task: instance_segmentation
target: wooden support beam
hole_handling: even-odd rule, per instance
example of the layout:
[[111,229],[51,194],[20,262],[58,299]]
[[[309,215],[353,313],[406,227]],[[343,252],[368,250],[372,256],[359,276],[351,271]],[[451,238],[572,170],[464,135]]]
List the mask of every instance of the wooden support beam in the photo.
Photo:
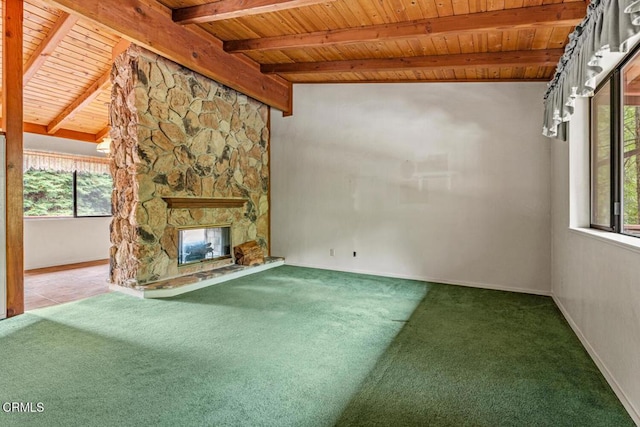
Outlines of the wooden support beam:
[[420,69],[418,70],[437,69],[453,69],[495,67],[552,66],[556,64],[563,53],[564,49],[517,51],[427,56],[395,58],[336,61],[271,64],[261,65],[262,72],[270,74],[275,73],[289,74],[308,73],[370,72]]
[[[70,130],[66,129],[62,129],[53,134],[48,134],[46,126],[39,124],[24,122],[23,125],[23,130],[25,133],[29,133],[62,138],[75,140],[79,141],[96,143],[101,141],[97,138],[101,133],[94,134]],[[0,134],[4,134],[3,128],[0,128]],[[0,116],[0,122],[2,119]]]
[[78,18],[67,13],[63,12],[57,20],[45,38],[35,50],[28,60],[24,68],[23,83],[25,87],[33,77],[62,40],[70,31],[77,21]]
[[80,96],[71,104],[64,109],[47,127],[47,132],[50,134],[55,134],[61,127],[64,122],[74,117],[76,113],[96,99],[102,91],[109,87],[111,83],[110,80],[111,69],[109,69]]
[[96,135],[89,133],[82,132],[65,129],[61,129],[56,132],[52,134],[48,133],[46,126],[38,124],[24,122],[24,132],[42,135],[62,138],[69,139],[86,142],[96,143]]
[[176,9],[174,9],[172,14],[174,22],[181,24],[190,24],[203,23],[236,18],[253,15],[279,11],[335,1],[336,0],[220,0],[214,2]]
[[110,126],[107,126],[104,128],[99,132],[95,135],[95,142],[98,143],[102,142],[102,141],[104,138],[109,136],[110,132]]
[[415,83],[421,84],[428,83],[495,83],[516,82],[520,83],[525,82],[549,82],[550,78],[482,78],[472,79],[468,78],[454,79],[428,79],[418,80],[396,79],[388,79],[380,80],[376,79],[364,80],[360,79],[356,80],[345,79],[317,80],[310,80],[295,78],[295,84],[314,84],[318,85],[327,84],[360,84],[383,83],[385,84],[394,83],[410,84]]
[[65,11],[95,22],[134,43],[171,60],[205,76],[276,108],[287,111],[291,94],[288,82],[276,76],[266,76],[260,73],[259,64],[245,57],[224,52],[221,41],[196,26],[182,26],[173,22],[170,10],[155,0],[48,0],[48,2]]
[[113,47],[112,52],[112,60],[116,61],[115,60],[121,53],[125,51],[130,47],[131,43],[131,42],[123,38]]
[[[77,131],[62,129],[53,134],[48,134],[46,126],[39,124],[24,122],[23,125],[23,130],[25,133],[29,133],[75,140],[84,142],[99,143],[104,136],[104,135],[98,138],[104,130],[94,135],[94,134]],[[0,134],[4,134],[3,130],[0,128]]]
[[24,313],[24,289],[23,272],[24,268],[23,223],[23,38],[23,25],[24,17],[23,0],[3,0],[2,5],[3,32],[2,30],[3,54],[2,70],[3,80],[2,109],[3,127],[6,139],[6,173],[5,177],[6,191],[5,219],[6,229],[6,276],[7,298],[7,318]]
[[283,36],[230,41],[223,43],[226,52],[239,52],[273,50],[292,49],[369,42],[376,42],[430,36],[447,36],[478,32],[515,30],[527,28],[535,29],[540,28],[577,25],[586,15],[586,4],[582,2],[565,3],[521,8],[443,17],[390,24],[384,24]]
[[289,108],[285,111],[283,111],[283,117],[289,117],[293,115],[293,83],[288,83],[290,84],[290,88],[291,94]]

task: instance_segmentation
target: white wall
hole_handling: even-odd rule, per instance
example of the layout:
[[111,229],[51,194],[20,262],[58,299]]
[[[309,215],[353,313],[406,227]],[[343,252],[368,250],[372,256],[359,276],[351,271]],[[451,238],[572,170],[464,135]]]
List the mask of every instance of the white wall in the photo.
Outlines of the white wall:
[[26,219],[24,226],[25,256],[25,270],[97,260],[109,259],[109,250],[110,246],[109,233],[110,217],[102,217],[100,218],[71,218],[49,219]]
[[[109,258],[109,249],[110,245],[109,228],[111,218],[72,218],[52,219],[25,219],[24,224],[25,266],[26,270],[51,266],[68,264]],[[25,133],[24,138],[25,149],[59,152],[63,153],[96,156],[103,156],[95,150],[96,144],[76,141],[65,139]]]
[[56,152],[97,157],[106,157],[105,154],[98,152],[96,149],[97,144],[88,142],[86,142],[36,134],[24,133],[24,149],[32,150]]
[[463,84],[295,85],[294,116],[285,119],[278,113],[272,113],[271,159],[272,163],[272,254],[286,257],[289,264],[542,293],[550,292],[550,161],[549,142],[541,136],[542,97],[546,85],[537,83]]
[[553,140],[552,145],[552,290],[554,298],[629,412],[640,426],[640,271],[640,248],[635,248],[616,241],[603,239],[603,233],[580,231],[579,226],[588,226],[589,219],[588,214],[589,205],[588,102],[579,99],[571,122],[569,143]]

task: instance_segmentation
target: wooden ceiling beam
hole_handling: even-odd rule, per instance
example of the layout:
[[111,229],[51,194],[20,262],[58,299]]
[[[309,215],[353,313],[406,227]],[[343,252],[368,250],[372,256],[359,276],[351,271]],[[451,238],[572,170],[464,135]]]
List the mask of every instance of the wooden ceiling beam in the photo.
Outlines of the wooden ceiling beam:
[[244,56],[230,54],[224,51],[220,40],[196,26],[182,26],[173,22],[170,10],[155,0],[46,0],[50,3],[63,10],[94,22],[138,45],[216,81],[283,111],[288,111],[291,92],[289,83],[276,76],[268,76],[261,74],[259,64]]
[[98,142],[95,134],[76,131],[65,129],[61,129],[56,132],[52,134],[48,133],[47,126],[31,123],[23,123],[24,128],[24,132],[29,133],[75,140],[94,143]]
[[[80,96],[52,121],[47,127],[47,134],[52,135],[56,134],[60,129],[65,121],[72,118],[76,113],[96,99],[101,92],[105,90],[110,86],[111,76],[111,69],[109,69]],[[125,39],[122,39],[113,47],[111,55],[113,59],[129,48],[131,42]],[[97,143],[109,134],[109,125],[94,136]]]
[[[48,136],[75,140],[84,142],[99,143],[105,135],[102,133],[106,130],[104,129],[96,134],[70,130],[68,129],[62,129],[53,134],[48,134],[46,126],[39,124],[24,122],[23,125],[23,132]],[[0,128],[0,134],[4,134],[3,130]],[[107,126],[107,134],[109,128]]]
[[118,56],[129,48],[131,44],[131,42],[123,38],[112,48],[112,60],[115,61],[115,60]]
[[108,137],[110,133],[110,129],[111,129],[109,125],[108,125],[100,131],[95,135],[95,142],[99,143],[100,142],[106,137]]
[[23,84],[26,86],[45,62],[47,58],[51,55],[58,45],[71,30],[78,18],[63,11],[45,38],[38,46],[28,60],[24,67]]
[[74,117],[76,113],[96,99],[101,92],[110,86],[111,82],[110,81],[111,68],[110,68],[80,96],[71,104],[64,109],[47,127],[47,132],[50,134],[55,134],[62,126],[64,122]]
[[554,66],[565,51],[562,49],[516,51],[444,55],[375,59],[317,62],[266,64],[261,66],[263,73],[271,74],[328,73],[353,72],[371,72],[405,70],[452,69],[460,69],[494,67]]
[[319,85],[328,84],[351,84],[392,83],[390,84],[399,83],[405,84],[420,83],[422,84],[427,83],[495,83],[516,82],[520,83],[525,82],[549,82],[550,78],[484,78],[472,79],[468,78],[454,79],[424,79],[420,80],[394,79],[387,79],[381,80],[377,79],[367,80],[348,80],[350,79],[326,80],[318,81],[310,79],[308,80],[295,78],[294,84],[315,84]]
[[176,9],[172,12],[173,21],[182,25],[189,24],[203,23],[273,12],[296,8],[335,1],[336,0],[220,0],[214,2]]
[[566,3],[520,8],[443,17],[390,24],[384,24],[283,36],[230,41],[224,42],[225,52],[241,52],[292,49],[370,42],[376,42],[430,36],[445,36],[481,32],[514,30],[528,28],[541,28],[576,25],[586,16],[586,6],[585,2]]

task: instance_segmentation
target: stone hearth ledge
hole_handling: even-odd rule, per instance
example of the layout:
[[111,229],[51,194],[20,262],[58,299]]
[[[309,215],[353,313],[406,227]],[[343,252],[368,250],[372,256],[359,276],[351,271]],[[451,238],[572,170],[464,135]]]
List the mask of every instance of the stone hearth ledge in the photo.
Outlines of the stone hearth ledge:
[[127,287],[114,284],[108,285],[111,290],[146,299],[173,297],[179,295],[259,272],[284,265],[286,261],[281,257],[265,257],[265,263],[260,265],[252,266],[245,266],[234,264],[210,270],[162,280],[144,285],[135,285],[131,287]]

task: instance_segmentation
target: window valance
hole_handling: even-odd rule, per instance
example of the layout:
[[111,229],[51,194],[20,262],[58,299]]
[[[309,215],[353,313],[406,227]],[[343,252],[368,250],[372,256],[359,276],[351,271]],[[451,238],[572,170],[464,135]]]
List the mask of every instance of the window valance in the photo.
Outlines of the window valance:
[[576,96],[592,96],[596,85],[596,76],[603,71],[602,64],[603,58],[610,52],[628,52],[628,40],[640,31],[640,0],[593,0],[588,7],[586,16],[569,37],[569,41],[559,62],[554,77],[550,83],[544,98],[545,111],[544,115],[543,132],[544,136],[566,139],[566,124],[572,115]]
[[24,150],[23,163],[24,170],[35,169],[49,170],[65,172],[73,172],[75,171],[101,174],[110,174],[109,159],[105,158],[88,156],[73,155],[41,151]]

